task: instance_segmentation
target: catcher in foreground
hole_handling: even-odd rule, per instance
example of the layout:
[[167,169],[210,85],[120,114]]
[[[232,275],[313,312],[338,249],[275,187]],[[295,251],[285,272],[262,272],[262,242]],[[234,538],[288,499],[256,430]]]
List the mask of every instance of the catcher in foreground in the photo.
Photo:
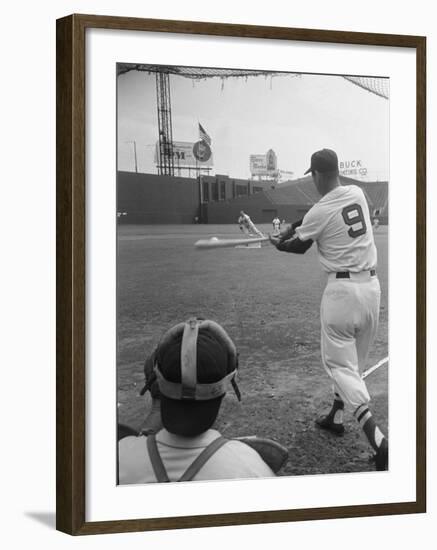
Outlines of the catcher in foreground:
[[229,386],[232,386],[239,399],[240,395],[235,380],[238,367],[238,355],[234,344],[223,328],[212,320],[190,319],[186,322],[178,324],[165,333],[155,351],[146,363],[147,371],[152,364],[154,377],[149,374],[144,391],[151,389],[154,403],[151,420],[140,434],[136,435],[124,427],[119,427],[119,484],[201,480],[270,477],[285,463],[288,453],[282,446],[269,440],[253,437],[234,439],[226,439],[212,427],[218,415],[222,400]]

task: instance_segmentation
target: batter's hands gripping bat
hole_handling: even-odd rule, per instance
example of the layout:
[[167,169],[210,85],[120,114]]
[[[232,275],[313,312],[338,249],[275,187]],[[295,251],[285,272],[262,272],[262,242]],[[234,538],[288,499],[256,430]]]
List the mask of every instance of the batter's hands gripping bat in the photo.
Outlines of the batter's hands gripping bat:
[[302,219],[298,221],[297,221],[286,227],[278,234],[280,235],[274,235],[273,237],[279,241],[277,242],[283,242],[294,237],[296,230],[296,228],[302,225],[303,219]]
[[197,249],[202,250],[218,248],[234,247],[240,245],[248,245],[259,242],[264,242],[270,239],[267,237],[248,238],[234,239],[223,239],[215,237],[211,237],[210,239],[202,239],[197,241],[194,245]]

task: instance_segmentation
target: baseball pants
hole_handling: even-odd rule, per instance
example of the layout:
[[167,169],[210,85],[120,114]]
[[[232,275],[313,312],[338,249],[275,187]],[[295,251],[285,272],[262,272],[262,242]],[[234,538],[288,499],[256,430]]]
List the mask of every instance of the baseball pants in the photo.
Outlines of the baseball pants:
[[370,398],[365,382],[361,379],[361,372],[365,367],[370,349],[375,339],[378,326],[381,290],[377,276],[371,276],[367,270],[359,273],[350,273],[350,279],[336,279],[336,273],[329,274],[328,281],[321,302],[321,352],[323,365],[333,382],[334,389],[353,412],[361,405],[369,402]]

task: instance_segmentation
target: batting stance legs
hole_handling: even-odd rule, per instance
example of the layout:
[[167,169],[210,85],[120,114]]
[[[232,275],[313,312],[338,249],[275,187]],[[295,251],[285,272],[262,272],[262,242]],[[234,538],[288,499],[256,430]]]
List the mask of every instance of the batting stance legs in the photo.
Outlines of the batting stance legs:
[[378,326],[380,298],[380,289],[379,282],[376,276],[371,278],[369,271],[350,275],[348,279],[335,279],[335,274],[330,275],[321,303],[321,353],[324,366],[333,381],[336,391],[347,405],[354,411],[361,405],[369,402],[370,398],[364,381],[361,377],[360,372],[365,366],[369,350],[375,338]]
[[360,373],[365,367],[369,351],[377,334],[381,291],[378,278],[368,272],[350,273],[347,279],[337,279],[335,272],[329,275],[321,304],[321,352],[323,364],[333,382],[334,390],[334,402],[330,413],[317,421],[321,427],[330,427],[337,433],[343,433],[343,411],[345,405],[353,411],[374,450],[378,451],[385,438],[375,423],[368,406],[370,398],[366,385]]

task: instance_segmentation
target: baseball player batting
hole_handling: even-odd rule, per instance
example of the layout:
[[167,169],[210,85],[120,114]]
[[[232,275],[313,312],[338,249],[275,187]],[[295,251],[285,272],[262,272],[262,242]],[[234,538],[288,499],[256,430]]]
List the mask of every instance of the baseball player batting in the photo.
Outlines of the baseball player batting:
[[338,160],[336,153],[328,148],[314,153],[311,157],[311,166],[304,174],[311,172],[315,186],[321,198],[307,213],[301,221],[295,223],[277,237],[270,236],[270,241],[280,251],[303,254],[316,242],[320,263],[328,275],[328,281],[321,301],[321,354],[323,364],[334,385],[334,400],[330,412],[316,420],[317,426],[338,435],[344,433],[343,416],[345,404],[351,409],[375,453],[375,465],[377,470],[388,470],[388,441],[375,422],[369,407],[370,395],[359,371],[365,367],[369,351],[374,341],[378,326],[381,290],[376,271],[377,253],[368,206],[363,191],[356,185],[342,186],[339,181]]

